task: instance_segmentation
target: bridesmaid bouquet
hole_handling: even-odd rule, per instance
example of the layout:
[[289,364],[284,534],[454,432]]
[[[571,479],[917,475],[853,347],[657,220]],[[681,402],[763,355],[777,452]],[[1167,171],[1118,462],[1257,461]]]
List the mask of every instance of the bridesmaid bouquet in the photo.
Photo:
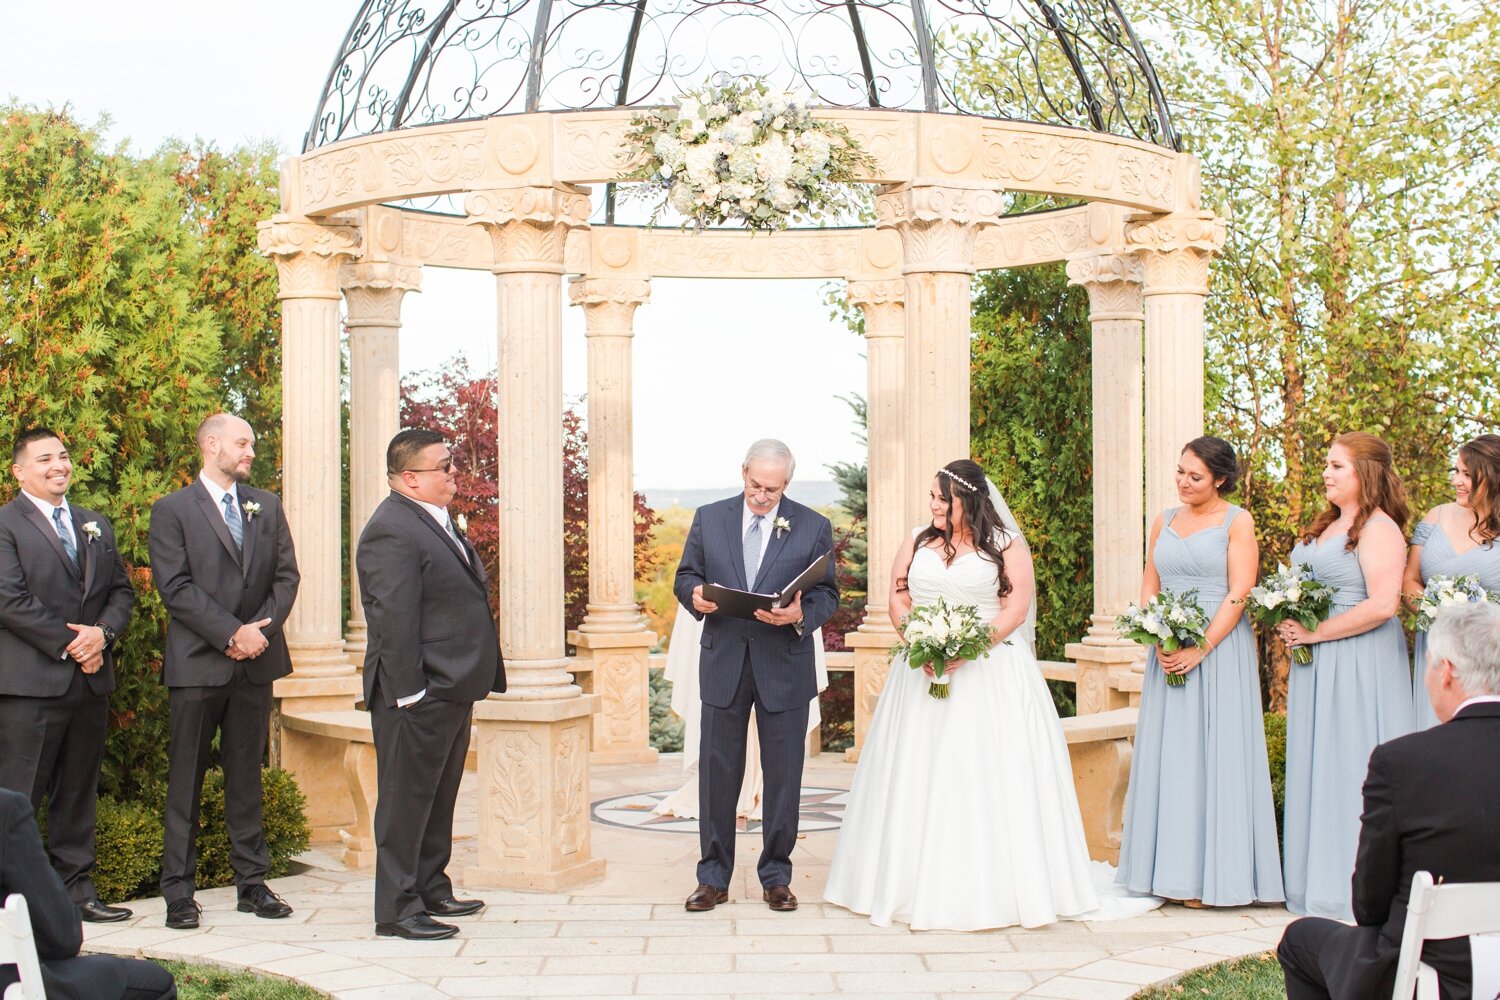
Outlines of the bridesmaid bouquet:
[[[1197,590],[1189,590],[1178,596],[1168,590],[1162,590],[1143,607],[1132,605],[1117,620],[1118,627],[1125,637],[1143,645],[1160,645],[1164,651],[1170,653],[1186,646],[1198,646],[1203,643],[1208,622],[1206,614],[1197,601]],[[1184,686],[1188,680],[1184,674],[1165,673],[1166,683],[1170,686]]]
[[991,628],[980,618],[976,605],[951,605],[942,597],[934,604],[914,607],[902,622],[903,639],[892,651],[892,657],[904,652],[911,668],[918,669],[931,664],[935,676],[928,688],[930,697],[944,699],[949,696],[949,677],[945,676],[946,662],[953,659],[972,660],[987,653],[993,643]]
[[1490,602],[1500,603],[1500,594],[1485,591],[1476,575],[1434,575],[1427,583],[1422,594],[1414,603],[1416,613],[1412,623],[1415,631],[1424,632],[1429,630],[1440,608],[1462,604]]
[[[1292,618],[1311,631],[1328,615],[1336,589],[1315,579],[1309,566],[1299,563],[1294,566],[1278,565],[1277,571],[1264,577],[1250,592],[1244,600],[1250,618],[1258,624],[1271,628]],[[1305,665],[1312,663],[1312,651],[1306,646],[1296,646],[1291,653],[1295,663]]]

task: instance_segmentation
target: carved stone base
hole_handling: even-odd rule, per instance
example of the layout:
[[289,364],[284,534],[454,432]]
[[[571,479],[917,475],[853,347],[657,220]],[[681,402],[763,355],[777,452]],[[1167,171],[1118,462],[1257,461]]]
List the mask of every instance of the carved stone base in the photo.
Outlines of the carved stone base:
[[655,763],[659,752],[650,745],[649,720],[650,699],[649,676],[649,650],[657,641],[656,633],[645,631],[612,634],[574,631],[568,634],[568,641],[577,647],[579,654],[572,667],[576,682],[585,692],[599,695],[601,707],[593,717],[591,736],[591,761],[596,764],[616,764]]
[[1146,656],[1143,647],[1135,644],[1123,645],[1096,645],[1084,642],[1066,644],[1065,655],[1077,664],[1076,704],[1078,716],[1127,707],[1130,702],[1129,695],[1121,687],[1130,687],[1124,682],[1126,674],[1139,674],[1138,662]]
[[1136,709],[1124,709],[1102,714],[1064,719],[1062,723],[1069,750],[1075,787],[1082,815],[1086,842],[1092,859],[1117,865],[1123,830],[1123,814],[1133,752],[1133,740],[1138,714]]
[[461,876],[464,886],[555,891],[603,876],[606,861],[590,856],[589,777],[589,718],[598,708],[598,695],[541,701],[514,701],[492,698],[475,705],[475,722],[479,754],[478,863]]
[[878,629],[862,626],[860,630],[845,635],[845,645],[854,651],[854,743],[845,753],[845,760],[851,763],[857,762],[890,666],[889,649],[900,640],[893,628]]
[[354,666],[345,650],[343,640],[335,642],[289,642],[288,651],[292,662],[293,676],[300,678],[326,678],[348,676],[354,674]]
[[368,640],[368,628],[365,622],[358,620],[351,620],[346,633],[343,649],[347,657],[357,672],[362,672]]
[[[279,714],[281,734],[281,766],[293,775],[306,800],[306,811],[313,843],[335,843],[348,838],[349,833],[365,835],[373,852],[372,816],[375,793],[373,744],[368,714],[349,707],[337,711],[289,713],[284,710]],[[361,751],[369,751],[368,780],[357,783],[350,770],[352,753],[357,758]],[[275,682],[278,688],[291,679]],[[359,803],[363,797],[363,812]]]
[[378,796],[376,752],[373,743],[350,742],[345,749],[343,768],[354,810],[354,820],[351,827],[339,832],[345,845],[344,862],[350,869],[373,869],[376,859],[376,843],[373,828],[373,818]]

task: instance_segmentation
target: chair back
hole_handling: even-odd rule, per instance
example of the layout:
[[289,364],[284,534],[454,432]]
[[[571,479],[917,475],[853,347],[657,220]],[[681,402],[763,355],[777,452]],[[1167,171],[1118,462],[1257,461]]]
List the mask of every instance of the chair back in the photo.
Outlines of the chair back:
[[4,907],[0,911],[0,965],[14,965],[18,971],[18,981],[5,989],[2,1000],[46,1000],[26,898],[18,894],[12,894],[6,899]]
[[1394,1000],[1437,1000],[1437,979],[1435,971],[1419,962],[1424,941],[1500,932],[1500,883],[1456,883],[1435,885],[1430,872],[1418,871],[1413,877],[1393,995]]

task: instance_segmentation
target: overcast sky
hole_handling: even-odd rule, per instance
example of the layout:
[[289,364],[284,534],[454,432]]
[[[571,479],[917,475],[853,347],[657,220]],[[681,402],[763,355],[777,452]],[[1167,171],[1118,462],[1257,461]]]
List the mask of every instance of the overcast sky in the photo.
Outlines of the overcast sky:
[[[299,150],[326,75],[358,4],[352,0],[222,0],[218,2],[70,0],[67,4],[8,3],[0,27],[0,96],[39,106],[68,104],[85,123],[109,116],[108,140],[147,153],[169,137],[203,137],[223,147],[269,138],[287,155]],[[745,446],[756,436],[782,436],[797,454],[802,479],[826,479],[825,464],[862,457],[848,408],[837,396],[865,392],[864,344],[826,316],[817,281],[656,280],[651,302],[637,311],[635,327],[635,455],[637,488],[699,488],[733,484]],[[427,268],[422,293],[405,299],[401,365],[403,372],[433,367],[462,351],[481,369],[495,363],[493,278],[486,274]],[[565,317],[565,391],[573,399],[587,391],[582,311],[567,306]]]

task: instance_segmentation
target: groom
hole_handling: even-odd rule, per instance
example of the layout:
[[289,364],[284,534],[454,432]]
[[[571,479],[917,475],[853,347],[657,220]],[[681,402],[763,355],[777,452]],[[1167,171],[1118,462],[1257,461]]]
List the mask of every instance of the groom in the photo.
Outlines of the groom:
[[797,900],[791,889],[791,850],[795,846],[809,704],[816,695],[814,632],[833,615],[839,599],[832,558],[822,581],[781,609],[756,612],[756,621],[717,615],[718,605],[703,599],[703,585],[710,583],[762,593],[779,592],[821,555],[833,549],[831,525],[825,517],[783,496],[796,464],[787,445],[771,438],[752,443],[742,465],[744,493],[697,509],[673,586],[679,601],[704,623],[700,654],[702,716],[699,778],[701,859],[697,867],[698,886],[685,900],[688,911],[706,911],[725,901],[734,866],[737,800],[744,773],[748,725],[752,706],[755,710],[765,782],[763,809],[763,850],[757,869],[766,903],[775,911],[796,910]]

